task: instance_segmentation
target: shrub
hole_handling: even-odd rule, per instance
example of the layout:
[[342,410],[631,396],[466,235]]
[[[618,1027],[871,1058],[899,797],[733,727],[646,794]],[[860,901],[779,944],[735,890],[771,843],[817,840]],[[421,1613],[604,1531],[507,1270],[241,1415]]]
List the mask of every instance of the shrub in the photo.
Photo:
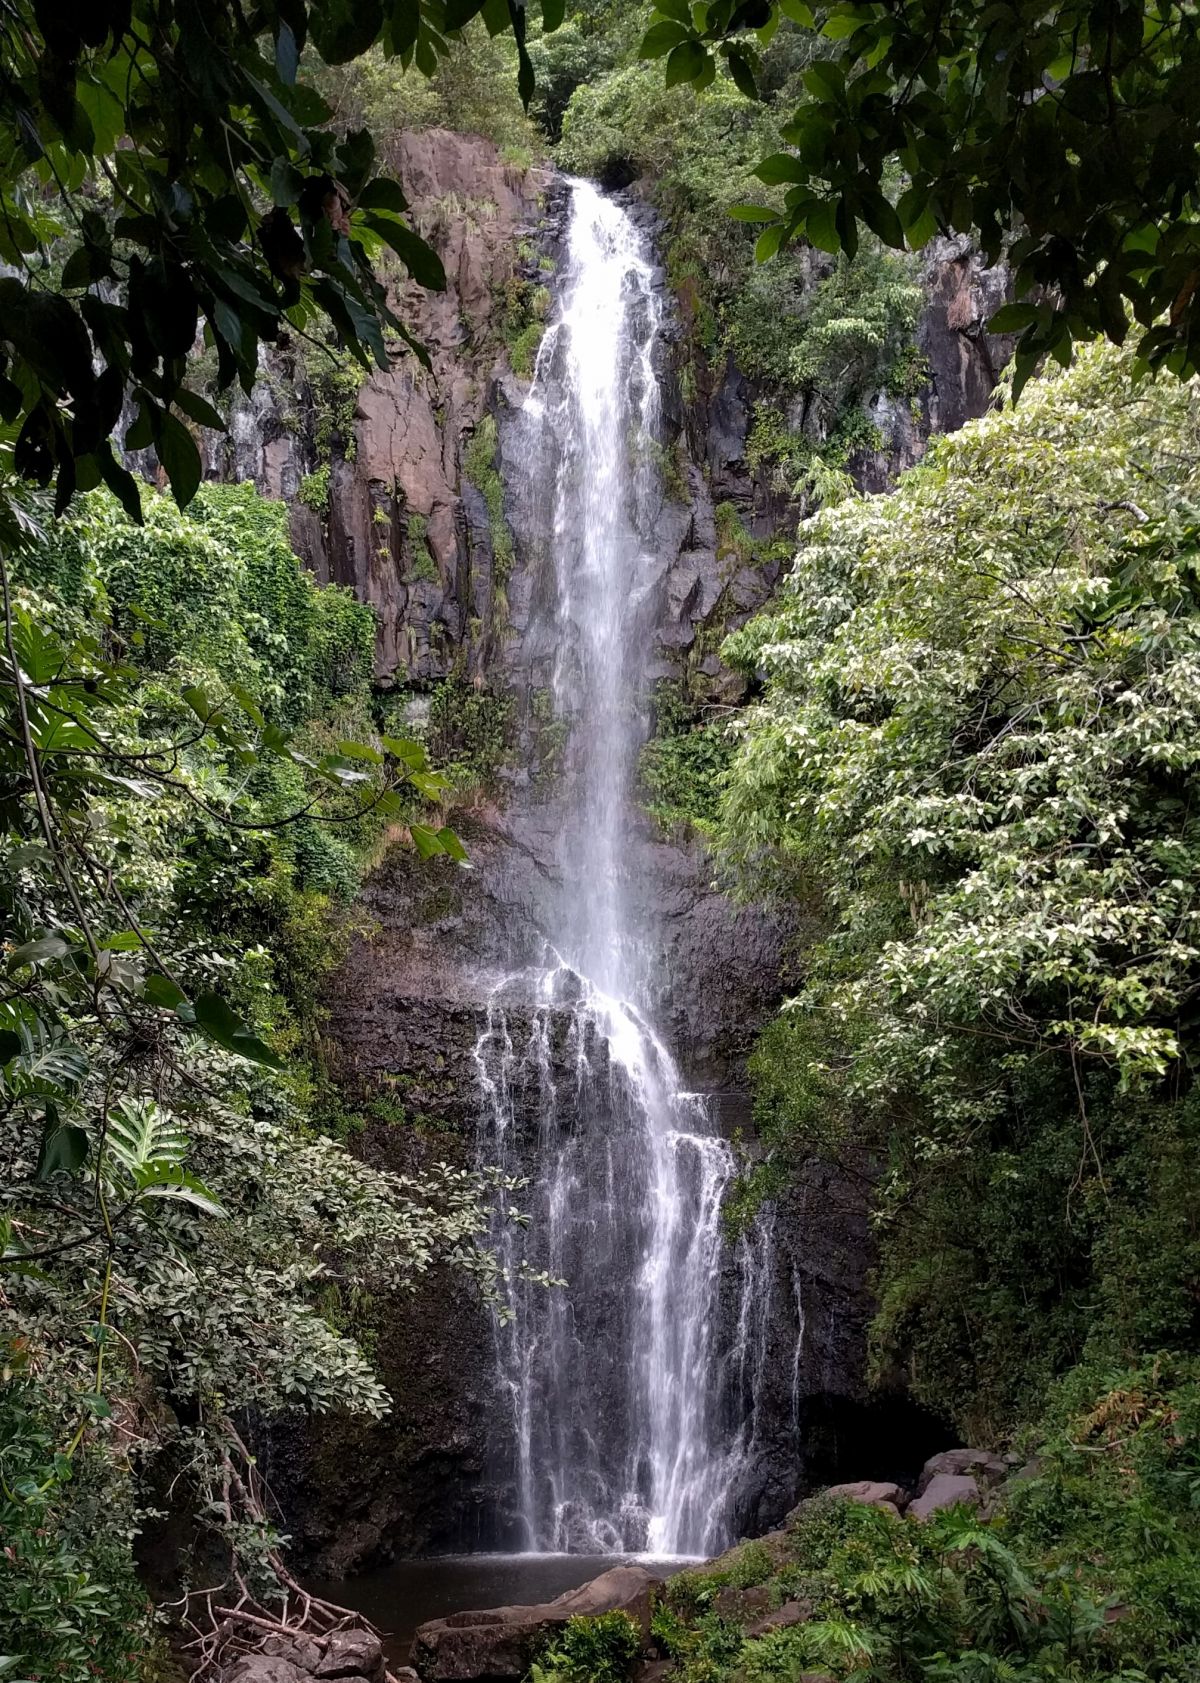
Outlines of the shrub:
[[625,1612],[613,1611],[589,1617],[572,1617],[530,1673],[535,1683],[627,1683],[641,1648],[641,1633],[638,1623]]

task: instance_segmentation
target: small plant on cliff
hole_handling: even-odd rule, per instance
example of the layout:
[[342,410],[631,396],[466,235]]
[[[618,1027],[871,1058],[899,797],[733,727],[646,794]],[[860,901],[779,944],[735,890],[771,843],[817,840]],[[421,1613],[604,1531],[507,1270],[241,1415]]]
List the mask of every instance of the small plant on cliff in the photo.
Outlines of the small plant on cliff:
[[496,464],[499,442],[498,428],[494,415],[485,413],[467,446],[463,460],[463,474],[482,495],[488,508],[497,582],[502,585],[510,574],[514,556],[513,538],[505,516],[503,483]]
[[529,281],[515,275],[510,277],[504,288],[503,305],[503,337],[513,371],[522,379],[531,379],[551,304],[551,294],[544,284]]
[[513,698],[476,687],[457,673],[435,688],[430,697],[429,720],[429,744],[449,785],[460,794],[490,787],[512,750]]
[[320,467],[326,467],[335,455],[352,462],[357,454],[357,414],[358,396],[366,376],[359,365],[336,359],[330,351],[304,341],[302,352],[314,409],[314,426],[313,439]]
[[436,562],[428,542],[428,525],[426,517],[414,511],[409,513],[407,521],[407,538],[411,559],[408,576],[409,582],[422,582],[437,583],[439,575]]
[[656,733],[643,747],[638,768],[647,810],[663,825],[688,824],[702,826],[716,819],[728,766],[735,751],[728,738],[724,714],[704,718],[689,701],[685,691],[678,684],[662,683],[655,695]]
[[740,564],[744,564],[753,558],[754,541],[743,523],[736,505],[728,500],[715,505],[714,516],[716,529],[718,558],[733,557]]
[[304,505],[320,517],[324,517],[328,509],[330,493],[330,467],[327,462],[321,464],[313,473],[306,475],[300,480],[297,490],[297,499]]

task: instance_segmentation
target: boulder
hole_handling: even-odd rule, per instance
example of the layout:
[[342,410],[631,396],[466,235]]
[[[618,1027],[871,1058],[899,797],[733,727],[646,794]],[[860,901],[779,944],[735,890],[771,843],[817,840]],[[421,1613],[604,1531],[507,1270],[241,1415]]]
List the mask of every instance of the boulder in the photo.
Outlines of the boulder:
[[252,1653],[243,1656],[222,1673],[222,1683],[311,1683],[311,1674],[283,1656],[260,1653]]
[[289,1661],[302,1671],[312,1673],[325,1651],[316,1637],[302,1634],[293,1638],[277,1635],[268,1637],[259,1645],[258,1652],[267,1656],[277,1656]]
[[907,1511],[909,1516],[922,1520],[929,1518],[934,1512],[963,1503],[978,1507],[981,1499],[980,1487],[971,1476],[940,1473],[932,1477],[922,1493],[909,1504]]
[[553,1609],[560,1610],[564,1617],[589,1616],[610,1611],[624,1611],[637,1620],[646,1638],[649,1634],[653,1588],[663,1581],[663,1574],[651,1571],[644,1567],[627,1565],[613,1568],[587,1583],[556,1598],[550,1605]]
[[1047,1464],[1044,1457],[1035,1456],[1023,1464],[1019,1464],[1010,1470],[1007,1482],[1014,1485],[1026,1483],[1039,1478],[1043,1476]]
[[324,1651],[312,1671],[317,1679],[345,1679],[360,1675],[373,1679],[382,1680],[384,1672],[384,1659],[381,1641],[375,1633],[361,1629],[345,1629],[332,1632],[321,1645]]
[[908,1492],[895,1482],[862,1480],[828,1487],[822,1494],[828,1496],[872,1506],[882,1507],[898,1513],[909,1501]]
[[424,1683],[510,1683],[524,1677],[546,1638],[572,1618],[622,1610],[636,1620],[648,1640],[652,1590],[662,1577],[641,1566],[620,1566],[544,1605],[510,1606],[457,1614],[419,1626],[411,1652],[413,1666]]
[[746,1628],[744,1633],[747,1638],[757,1638],[775,1631],[789,1628],[807,1621],[812,1618],[813,1608],[811,1602],[799,1600],[789,1600],[777,1609],[765,1614]]
[[944,1451],[930,1458],[924,1465],[917,1488],[917,1495],[923,1494],[937,1476],[970,1476],[990,1488],[999,1484],[1011,1473],[1011,1466],[1004,1457],[985,1450],[970,1448],[960,1448]]
[[677,1666],[673,1660],[643,1660],[636,1665],[633,1672],[633,1683],[664,1683],[665,1679],[675,1674]]
[[771,1592],[769,1585],[760,1585],[742,1589],[730,1585],[721,1588],[714,1599],[713,1605],[716,1612],[722,1617],[741,1621],[753,1615],[765,1613],[770,1606]]

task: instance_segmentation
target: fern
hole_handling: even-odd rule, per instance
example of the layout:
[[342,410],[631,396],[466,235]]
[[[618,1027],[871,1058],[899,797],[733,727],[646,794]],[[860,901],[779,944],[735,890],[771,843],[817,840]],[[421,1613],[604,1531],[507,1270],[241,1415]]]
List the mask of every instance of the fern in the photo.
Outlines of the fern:
[[109,1112],[105,1148],[105,1166],[112,1164],[124,1172],[128,1182],[123,1189],[137,1200],[156,1198],[189,1205],[210,1215],[223,1216],[227,1213],[201,1181],[183,1166],[191,1142],[174,1117],[148,1098],[123,1099]]

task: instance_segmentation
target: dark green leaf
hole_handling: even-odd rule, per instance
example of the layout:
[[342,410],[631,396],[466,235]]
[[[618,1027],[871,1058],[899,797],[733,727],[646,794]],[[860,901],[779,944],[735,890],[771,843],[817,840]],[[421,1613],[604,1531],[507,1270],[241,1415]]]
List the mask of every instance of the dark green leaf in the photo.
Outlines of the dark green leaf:
[[221,416],[205,398],[181,386],[174,392],[173,403],[196,423],[205,427],[223,432],[227,430],[226,424]]
[[367,182],[357,196],[356,204],[359,209],[383,211],[399,215],[408,209],[407,199],[399,183],[390,177],[379,175]]
[[410,827],[410,833],[413,844],[422,859],[426,859],[444,854],[445,849],[436,831],[426,825],[414,823]]
[[61,935],[48,934],[22,944],[9,955],[6,966],[10,972],[26,965],[34,966],[63,958],[72,951],[72,943]]
[[176,1012],[186,997],[176,984],[163,974],[155,972],[146,976],[142,989],[143,997],[151,1004]]
[[383,27],[383,0],[321,0],[321,4],[313,7],[308,18],[312,42],[322,59],[329,65],[342,64],[359,57],[375,42]]
[[707,71],[713,70],[708,52],[697,40],[686,40],[672,50],[667,58],[665,81],[667,88],[679,84],[699,81]]
[[401,222],[389,215],[372,213],[365,216],[366,225],[390,246],[401,257],[413,278],[421,285],[431,290],[440,291],[445,290],[446,280],[445,272],[440,258],[432,247]]
[[758,100],[759,93],[754,71],[747,57],[742,53],[732,49],[727,56],[728,66],[732,77],[740,92],[751,100]]
[[639,49],[640,57],[650,59],[666,56],[677,46],[691,38],[691,30],[681,23],[671,20],[665,20],[653,25],[644,36]]
[[89,1146],[88,1138],[84,1130],[73,1124],[48,1123],[42,1140],[36,1171],[36,1179],[43,1181],[56,1173],[75,1174],[82,1168],[87,1158]]
[[900,219],[895,209],[882,193],[871,192],[864,195],[862,201],[862,211],[864,219],[873,232],[887,245],[898,249],[904,246],[905,238]]
[[792,154],[779,152],[767,156],[755,168],[754,174],[767,185],[774,185],[805,182],[808,172],[800,159]]
[[441,844],[444,853],[449,857],[459,863],[468,863],[467,851],[458,836],[448,827],[442,827],[437,833],[437,838]]
[[290,26],[285,22],[281,21],[278,26],[276,37],[275,57],[276,69],[281,81],[290,87],[295,82],[299,59],[299,54],[295,36]]
[[184,508],[192,499],[201,482],[202,468],[200,455],[193,436],[177,417],[168,413],[163,416],[156,445],[159,458],[170,482],[172,493],[179,507]]
[[761,263],[775,256],[782,246],[786,233],[786,225],[781,221],[766,227],[757,239],[755,250],[756,261]]
[[1032,303],[1012,302],[1001,306],[988,320],[987,326],[989,331],[996,334],[1018,332],[1033,324],[1038,319],[1038,310]]
[[814,247],[829,253],[835,253],[840,250],[840,238],[836,226],[835,207],[827,202],[819,202],[811,207],[805,216],[805,236]]
[[220,997],[214,994],[208,993],[199,995],[193,1003],[195,1025],[210,1039],[227,1050],[255,1062],[277,1070],[285,1068],[281,1060],[256,1036],[247,1028]]

